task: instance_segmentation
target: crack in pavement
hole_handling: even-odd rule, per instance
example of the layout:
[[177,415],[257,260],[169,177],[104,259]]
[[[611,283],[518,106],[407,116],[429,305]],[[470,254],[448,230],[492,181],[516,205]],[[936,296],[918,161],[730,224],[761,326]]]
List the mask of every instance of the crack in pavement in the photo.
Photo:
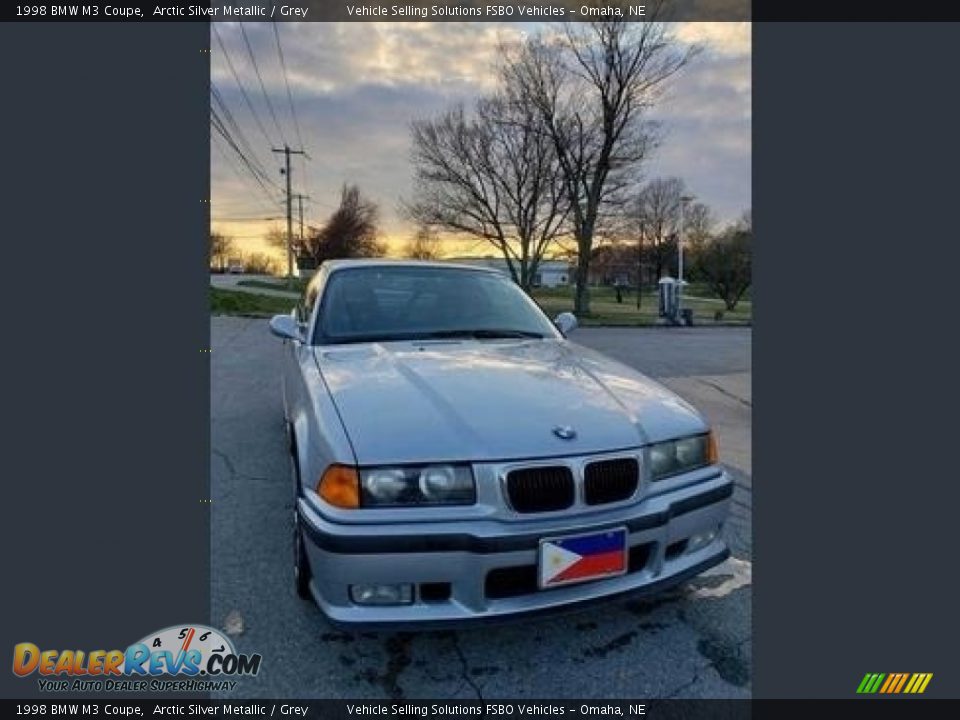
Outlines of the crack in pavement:
[[695,381],[712,388],[727,397],[728,397],[745,406],[752,409],[752,402],[744,399],[726,389],[720,384],[705,380],[700,377],[692,377]]
[[695,668],[692,679],[684,683],[673,690],[667,693],[663,697],[663,699],[670,699],[678,697],[683,691],[693,686],[700,681],[700,677],[701,669],[709,668],[709,664],[699,668]]
[[459,658],[461,665],[461,676],[463,681],[472,688],[478,700],[483,700],[482,688],[471,678],[469,664],[459,642],[459,637],[455,632],[451,632],[449,636],[455,653]]
[[274,482],[275,479],[266,477],[247,474],[239,471],[228,454],[216,448],[211,447],[211,454],[221,459],[226,467],[231,479],[238,479],[265,482]]
[[[701,680],[701,674],[708,669],[714,669],[725,683],[736,687],[736,684],[729,682],[719,670],[717,666],[719,662],[723,661],[723,657],[718,659],[711,659],[703,665],[694,669],[693,679],[681,684],[673,690],[663,696],[663,699],[669,699],[678,697],[684,691],[692,687]],[[734,649],[739,653],[740,649],[747,643],[752,642],[752,635],[731,644],[730,647]],[[705,639],[700,640],[702,643]]]

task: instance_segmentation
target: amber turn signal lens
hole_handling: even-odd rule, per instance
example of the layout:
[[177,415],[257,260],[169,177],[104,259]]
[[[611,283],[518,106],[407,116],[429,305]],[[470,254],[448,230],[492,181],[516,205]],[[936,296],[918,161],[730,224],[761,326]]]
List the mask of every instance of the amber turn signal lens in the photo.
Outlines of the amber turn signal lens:
[[719,462],[719,455],[717,442],[715,433],[711,431],[708,435],[707,460],[708,464],[715,464]]
[[326,470],[317,484],[317,493],[327,502],[336,507],[351,509],[358,508],[360,496],[359,489],[359,477],[355,468],[342,465],[331,465]]

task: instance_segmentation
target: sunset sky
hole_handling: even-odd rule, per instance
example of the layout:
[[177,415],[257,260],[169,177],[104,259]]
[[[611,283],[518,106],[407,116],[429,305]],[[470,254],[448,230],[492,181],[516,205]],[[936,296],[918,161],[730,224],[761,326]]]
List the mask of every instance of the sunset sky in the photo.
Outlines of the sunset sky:
[[[262,250],[262,236],[272,226],[285,228],[285,221],[268,221],[263,218],[283,216],[281,156],[270,152],[270,146],[303,144],[312,159],[293,163],[293,192],[310,195],[303,209],[308,224],[319,225],[335,206],[343,182],[355,183],[380,206],[383,235],[392,249],[399,248],[413,231],[397,210],[399,199],[411,195],[409,125],[415,119],[432,116],[459,101],[468,102],[493,88],[497,42],[538,30],[537,23],[278,23],[275,27],[287,72],[285,80],[273,24],[258,23],[212,23],[211,81],[219,99],[212,102],[228,127],[250,161],[264,171],[263,189],[237,154],[213,130],[211,143],[213,228],[235,237],[241,252]],[[721,221],[733,220],[751,205],[751,32],[749,23],[690,23],[677,25],[676,34],[681,41],[704,43],[705,51],[677,80],[654,114],[668,132],[661,147],[645,166],[646,177],[681,176],[698,200],[711,206]],[[487,254],[490,250],[473,242],[446,244],[447,254]]]

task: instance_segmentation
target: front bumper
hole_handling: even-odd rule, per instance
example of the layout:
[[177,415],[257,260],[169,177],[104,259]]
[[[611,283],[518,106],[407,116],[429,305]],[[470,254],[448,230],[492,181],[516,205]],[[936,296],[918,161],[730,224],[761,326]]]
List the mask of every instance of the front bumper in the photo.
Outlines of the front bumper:
[[[456,626],[575,609],[594,602],[661,592],[725,560],[730,555],[718,532],[727,516],[734,483],[725,472],[719,471],[701,482],[647,498],[635,505],[597,512],[587,516],[505,522],[496,520],[369,525],[349,525],[327,521],[303,498],[298,499],[298,511],[312,573],[311,590],[318,605],[334,624],[356,628],[393,629]],[[534,587],[540,538],[596,532],[626,526],[628,535],[630,570],[621,576],[541,590]],[[349,586],[368,583],[411,583],[417,590],[412,604],[398,606],[359,606],[350,601]],[[702,547],[686,550],[690,537],[716,530],[718,536]],[[424,588],[447,587],[448,594],[427,593]]]

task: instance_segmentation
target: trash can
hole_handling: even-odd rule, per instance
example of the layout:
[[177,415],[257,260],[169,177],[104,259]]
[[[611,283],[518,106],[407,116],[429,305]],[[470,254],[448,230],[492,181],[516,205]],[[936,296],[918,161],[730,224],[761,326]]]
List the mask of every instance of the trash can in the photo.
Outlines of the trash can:
[[689,326],[693,326],[693,310],[690,308],[681,308],[681,321],[683,325]]

